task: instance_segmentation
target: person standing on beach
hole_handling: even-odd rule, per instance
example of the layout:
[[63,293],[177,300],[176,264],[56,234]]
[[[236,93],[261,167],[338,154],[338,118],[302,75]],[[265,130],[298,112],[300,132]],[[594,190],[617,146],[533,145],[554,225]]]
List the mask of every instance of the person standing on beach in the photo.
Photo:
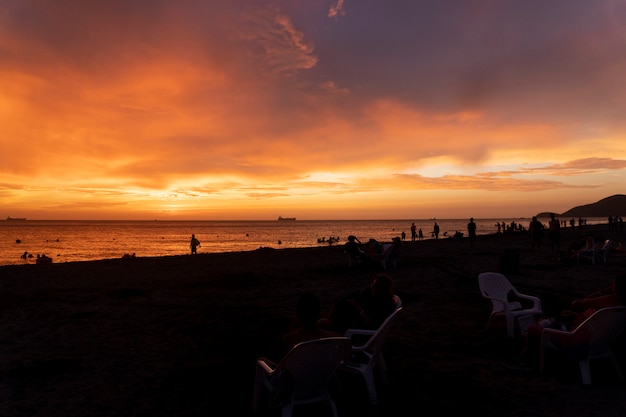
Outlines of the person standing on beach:
[[475,246],[474,245],[476,238],[476,223],[475,223],[473,218],[470,218],[470,220],[468,224],[467,223],[467,228],[471,246]]
[[551,213],[550,218],[548,232],[552,250],[560,250],[560,220],[556,218],[554,213]]
[[413,242],[417,241],[416,240],[417,234],[416,230],[416,226],[414,222],[413,222],[411,226],[411,237]]
[[193,255],[197,253],[197,247],[201,246],[199,241],[195,236],[195,234],[192,234],[190,243],[191,253]]
[[439,226],[436,221],[434,224],[433,232],[433,236],[434,234],[435,239],[438,239],[439,234],[440,230]]
[[536,248],[540,251],[543,237],[544,225],[540,222],[536,216],[533,216],[531,221],[529,225],[529,229],[531,237],[531,250]]

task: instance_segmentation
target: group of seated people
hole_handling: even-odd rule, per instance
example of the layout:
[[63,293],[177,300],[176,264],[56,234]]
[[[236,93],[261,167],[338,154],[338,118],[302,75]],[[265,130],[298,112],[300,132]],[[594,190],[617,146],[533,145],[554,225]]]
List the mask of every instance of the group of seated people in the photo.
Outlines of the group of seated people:
[[[371,238],[364,245],[355,235],[350,235],[347,242],[344,245],[344,251],[352,260],[368,264],[382,259],[380,258],[385,255],[385,245],[375,239]],[[394,237],[391,243],[392,247],[386,258],[390,260],[397,259],[401,252],[402,239],[399,237]]]
[[[521,355],[526,358],[532,365],[537,365],[540,346],[541,335],[544,328],[551,328],[566,331],[571,331],[575,329],[584,321],[599,309],[626,305],[626,274],[616,275],[611,285],[598,291],[592,293],[581,299],[576,299],[572,301],[568,309],[564,310],[558,315],[554,317],[541,318],[536,324],[532,324],[528,327],[526,337],[526,345]],[[584,344],[587,340],[564,340],[563,344]],[[589,335],[582,334],[580,337],[584,338]]]
[[298,343],[326,337],[341,336],[349,329],[376,329],[397,309],[398,299],[393,290],[393,284],[391,276],[385,273],[378,273],[373,278],[370,284],[361,289],[344,294],[335,299],[327,312],[323,314],[318,296],[312,293],[305,293],[300,295],[297,302],[295,315],[281,339],[279,352],[274,352],[275,359],[279,359]]
[[[318,296],[312,293],[304,293],[299,296],[296,307],[296,315],[292,320],[288,330],[281,338],[279,351],[275,358],[270,359],[263,357],[260,360],[276,365],[285,355],[299,343],[323,338],[343,336],[348,329],[377,329],[395,310],[398,306],[398,299],[393,290],[393,284],[391,276],[383,273],[376,274],[370,284],[359,290],[348,293],[337,298],[332,304],[328,313],[322,316],[321,311],[321,305]],[[276,405],[285,400],[292,387],[293,381],[289,381],[289,376],[282,375],[273,382],[279,389],[275,390],[269,403]],[[255,390],[261,384],[265,371],[257,364]]]
[[604,251],[612,255],[626,255],[626,246],[621,242],[596,238],[591,235],[587,235],[582,239],[576,240],[570,243],[567,249],[570,259],[577,260],[581,257],[585,257],[589,258],[594,255],[595,248],[598,249],[597,242],[602,242],[604,246],[600,249],[600,253],[604,253]]

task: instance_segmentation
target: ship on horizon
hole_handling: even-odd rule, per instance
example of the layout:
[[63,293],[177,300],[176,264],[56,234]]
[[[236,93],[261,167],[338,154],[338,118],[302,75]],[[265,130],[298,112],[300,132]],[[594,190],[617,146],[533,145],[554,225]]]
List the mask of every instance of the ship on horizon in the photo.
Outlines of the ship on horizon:
[[27,219],[25,218],[14,217],[8,216],[6,220],[9,221],[24,221]]
[[294,221],[297,219],[294,217],[285,217],[279,216],[278,219],[279,221],[283,221],[285,220],[290,221]]

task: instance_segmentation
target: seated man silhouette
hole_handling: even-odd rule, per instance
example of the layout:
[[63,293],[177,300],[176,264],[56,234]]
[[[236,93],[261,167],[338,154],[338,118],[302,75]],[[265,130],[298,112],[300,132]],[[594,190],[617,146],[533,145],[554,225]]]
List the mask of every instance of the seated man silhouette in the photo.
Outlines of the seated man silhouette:
[[292,324],[290,329],[282,338],[282,346],[283,354],[285,354],[297,344],[301,342],[328,337],[334,337],[341,336],[341,334],[318,327],[318,321],[320,317],[320,301],[316,295],[309,293],[305,293],[300,296],[297,303],[296,312],[296,319]]
[[334,302],[327,316],[319,320],[320,327],[344,334],[346,330],[352,328],[377,330],[387,318],[397,308],[397,300],[393,288],[393,282],[390,275],[383,273],[377,273],[370,284],[359,290],[345,295]]
[[[320,303],[318,297],[310,293],[305,293],[300,296],[297,303],[296,312],[296,317],[287,333],[284,334],[281,340],[281,357],[277,362],[264,357],[259,358],[275,368],[280,360],[295,346],[299,343],[328,337],[337,337],[342,335],[333,331],[323,329],[317,326],[320,315]],[[270,403],[272,407],[278,407],[290,398],[296,382],[288,371],[283,371],[271,377],[271,383],[273,387]],[[268,377],[265,370],[257,363],[255,380],[254,403],[253,408],[256,414],[259,404],[260,391],[263,384],[263,380]],[[331,381],[334,390],[338,390],[338,381]]]
[[353,235],[348,236],[348,241],[344,245],[344,252],[350,256],[353,260],[365,262],[369,262],[370,260],[369,256],[360,248],[361,243],[357,237]]

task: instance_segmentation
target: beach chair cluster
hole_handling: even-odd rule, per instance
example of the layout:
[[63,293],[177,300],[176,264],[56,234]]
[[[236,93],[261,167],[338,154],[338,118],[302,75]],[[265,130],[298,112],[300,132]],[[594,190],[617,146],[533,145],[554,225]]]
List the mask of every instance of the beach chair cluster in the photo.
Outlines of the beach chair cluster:
[[[548,351],[556,352],[578,364],[583,385],[591,385],[591,379],[590,360],[604,359],[609,361],[622,383],[624,379],[620,364],[613,352],[613,345],[626,329],[626,306],[604,307],[594,312],[573,330],[561,330],[548,327],[541,329],[540,354],[540,372],[544,372],[548,356]],[[519,326],[520,334],[524,335],[528,326],[535,323],[535,317],[542,314],[540,299],[535,296],[519,293],[503,274],[491,272],[478,274],[478,283],[482,296],[492,302],[492,306],[487,325],[488,329],[494,317],[504,317],[507,325],[507,337],[515,337],[515,328]]]
[[610,255],[619,254],[619,243],[613,240],[607,239],[606,240],[597,242],[590,248],[577,251],[576,254],[576,260],[578,264],[582,259],[590,262],[594,265],[601,262],[607,265]]
[[[357,329],[348,329],[343,337],[332,337],[303,342],[295,346],[291,350],[278,364],[264,358],[259,358],[256,364],[257,370],[253,396],[253,413],[257,414],[260,408],[261,391],[264,387],[270,394],[270,406],[281,409],[282,417],[292,416],[295,406],[325,402],[333,417],[337,417],[338,413],[333,394],[333,382],[337,383],[336,375],[342,372],[357,374],[364,378],[369,404],[378,404],[378,392],[375,380],[376,372],[384,384],[388,384],[387,366],[383,353],[383,347],[398,316],[403,310],[401,299],[396,295],[396,309],[377,330]],[[365,342],[361,343],[355,342],[364,338]]]
[[[383,252],[379,254],[373,254],[369,255],[370,259],[375,262],[380,263],[382,269],[386,270],[389,263],[395,268],[397,267],[397,254],[394,253],[394,245],[391,243],[384,243],[383,246]],[[354,263],[360,262],[359,260],[355,259],[346,252],[344,251],[348,263],[348,267],[352,267]]]

